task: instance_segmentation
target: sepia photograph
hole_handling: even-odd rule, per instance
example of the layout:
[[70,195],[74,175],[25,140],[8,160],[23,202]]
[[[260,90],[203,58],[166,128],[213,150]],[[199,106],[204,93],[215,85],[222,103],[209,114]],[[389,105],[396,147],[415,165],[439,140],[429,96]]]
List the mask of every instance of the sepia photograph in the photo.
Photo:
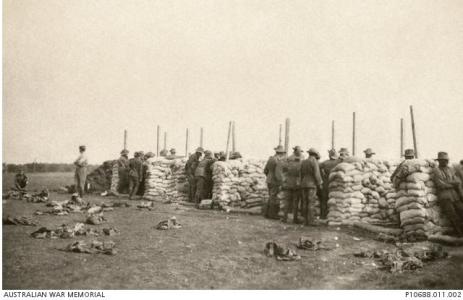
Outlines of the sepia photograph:
[[296,297],[348,290],[374,292],[374,296],[388,297],[390,289],[402,298],[462,298],[463,273],[463,1],[459,0],[83,0],[3,0],[2,13],[2,286],[2,299],[51,298],[112,299],[117,296],[150,299],[163,290],[253,290],[305,290]]

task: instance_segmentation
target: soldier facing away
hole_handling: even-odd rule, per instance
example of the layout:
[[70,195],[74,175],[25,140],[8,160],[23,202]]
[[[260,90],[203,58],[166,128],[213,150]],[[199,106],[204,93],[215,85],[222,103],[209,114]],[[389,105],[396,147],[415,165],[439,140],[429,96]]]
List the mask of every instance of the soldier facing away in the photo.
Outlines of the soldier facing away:
[[338,158],[337,153],[335,149],[328,150],[329,159],[325,161],[320,164],[320,170],[323,183],[322,186],[322,190],[319,201],[320,201],[320,219],[326,219],[328,213],[328,209],[327,204],[329,197],[329,177],[331,170],[335,167],[341,162]]
[[289,157],[287,159],[283,169],[286,175],[286,180],[284,184],[284,188],[288,191],[288,197],[286,197],[285,206],[284,216],[282,221],[287,223],[288,213],[292,209],[293,214],[293,224],[299,224],[298,217],[299,205],[302,199],[301,180],[301,166],[303,158],[302,154],[302,150],[300,146],[293,147],[293,154]]
[[276,153],[275,155],[270,157],[265,165],[264,172],[267,178],[266,179],[269,195],[268,203],[265,209],[264,216],[270,219],[278,219],[278,215],[280,207],[279,201],[277,197],[282,185],[283,181],[283,164],[285,159],[285,155],[286,151],[284,150],[283,146],[279,145],[274,149]]
[[318,152],[314,148],[310,148],[307,152],[309,153],[309,157],[302,162],[301,169],[301,183],[303,199],[302,202],[302,215],[304,219],[304,225],[308,226],[314,224],[314,219],[313,206],[315,202],[317,188],[321,189],[322,181],[319,165],[317,159]]
[[140,157],[141,153],[139,152],[134,152],[134,157],[129,160],[129,200],[131,200],[133,196],[137,193],[143,174],[142,175],[143,169],[143,163]]
[[394,187],[398,188],[399,185],[402,180],[405,180],[404,176],[402,176],[403,166],[406,160],[410,160],[415,158],[415,154],[413,149],[406,149],[404,152],[404,154],[405,160],[400,163],[394,171],[390,178],[392,183],[393,183]]

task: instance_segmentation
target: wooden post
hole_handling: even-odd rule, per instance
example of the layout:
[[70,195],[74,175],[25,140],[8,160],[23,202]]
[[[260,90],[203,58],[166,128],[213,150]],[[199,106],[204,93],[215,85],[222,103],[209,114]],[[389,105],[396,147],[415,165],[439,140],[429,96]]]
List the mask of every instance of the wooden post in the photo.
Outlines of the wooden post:
[[124,140],[123,149],[126,150],[127,148],[127,130],[124,130]]
[[355,156],[355,152],[356,148],[355,150],[356,142],[356,114],[357,113],[353,112],[353,128],[352,145],[352,155]]
[[189,130],[187,127],[186,132],[186,137],[185,152],[185,157],[188,157],[189,145],[188,146],[189,142]]
[[164,132],[164,145],[163,149],[166,150],[167,150],[167,132]]
[[200,147],[203,147],[203,129],[201,126],[200,131]]
[[404,131],[403,122],[403,118],[401,118],[400,121],[400,157],[403,157],[404,153]]
[[286,155],[288,155],[289,147],[290,126],[290,120],[288,117],[285,122],[285,147]]
[[232,124],[231,120],[229,123],[227,138],[226,149],[225,153],[226,155],[226,160],[228,160],[229,154],[229,149],[230,139]]
[[235,152],[236,150],[236,143],[235,126],[235,121],[232,121],[232,152]]
[[278,145],[281,146],[282,144],[282,124],[279,124],[279,140]]
[[332,120],[332,124],[331,139],[331,149],[335,149],[335,144],[334,137],[335,133],[334,124],[334,120]]
[[159,147],[160,131],[160,127],[161,126],[157,125],[157,132],[156,147],[156,155],[158,158],[159,154]]
[[416,132],[414,118],[413,110],[413,106],[410,105],[411,124],[412,128],[413,142],[415,154],[415,158],[418,158],[417,139],[416,141]]

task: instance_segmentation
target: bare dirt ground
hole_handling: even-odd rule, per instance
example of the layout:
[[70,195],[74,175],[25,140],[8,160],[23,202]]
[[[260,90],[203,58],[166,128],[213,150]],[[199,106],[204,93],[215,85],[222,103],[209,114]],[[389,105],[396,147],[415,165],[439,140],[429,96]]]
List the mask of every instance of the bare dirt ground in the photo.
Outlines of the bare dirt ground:
[[[156,204],[153,211],[135,209],[137,201],[131,201],[132,207],[121,208],[105,213],[108,223],[94,227],[99,229],[114,225],[122,234],[110,237],[88,237],[68,239],[34,239],[28,235],[39,227],[24,226],[3,226],[3,289],[10,289],[325,289],[463,289],[463,248],[446,248],[452,257],[428,263],[420,270],[394,274],[378,269],[374,259],[358,258],[351,254],[360,249],[389,249],[395,246],[373,240],[371,234],[351,228],[335,228],[323,226],[308,228],[265,219],[260,216],[232,215],[217,211],[195,209],[179,205]],[[286,244],[296,243],[300,236],[334,241],[336,236],[339,247],[330,251],[296,251],[303,257],[299,262],[280,262],[263,254],[265,242],[273,240]],[[78,213],[62,216],[45,215],[33,216],[34,211],[47,209],[44,204],[34,204],[16,200],[8,200],[3,202],[3,216],[31,216],[42,226],[53,227],[85,221],[85,215]],[[118,249],[117,255],[68,253],[57,250],[78,239],[91,240],[114,240]],[[152,228],[159,222],[175,215],[183,227],[176,230],[161,231]],[[86,199],[93,203],[111,202],[117,199],[91,195]],[[68,199],[69,195],[52,193],[51,199],[56,200]]]

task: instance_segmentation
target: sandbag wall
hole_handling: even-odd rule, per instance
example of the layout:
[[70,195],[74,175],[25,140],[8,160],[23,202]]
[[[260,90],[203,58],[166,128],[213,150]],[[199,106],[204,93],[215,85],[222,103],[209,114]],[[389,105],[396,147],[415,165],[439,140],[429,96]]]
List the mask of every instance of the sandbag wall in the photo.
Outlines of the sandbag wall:
[[449,224],[447,220],[443,215],[437,203],[436,191],[431,176],[432,169],[436,163],[431,160],[421,160],[416,159],[405,161],[399,173],[397,174],[400,179],[400,183],[397,188],[395,208],[400,215],[400,225],[404,232],[404,235],[410,240],[417,240],[426,239],[427,235],[446,231]]
[[237,207],[248,208],[261,206],[264,200],[268,198],[268,192],[266,184],[266,177],[264,173],[265,161],[261,160],[231,160],[224,162],[220,161],[214,163],[212,167],[214,184],[213,189],[213,195],[212,200],[217,203],[222,207]]
[[352,158],[337,165],[330,174],[329,178],[328,225],[350,225],[356,222],[363,222],[376,224],[381,223],[399,223],[399,217],[395,207],[395,198],[397,197],[390,180],[391,173],[389,167],[380,160],[366,159],[354,159]]
[[149,200],[158,201],[186,201],[188,197],[188,187],[184,169],[186,163],[186,159],[177,159],[171,160],[163,158],[153,158],[148,161],[147,177],[145,181],[145,191],[144,198]]

